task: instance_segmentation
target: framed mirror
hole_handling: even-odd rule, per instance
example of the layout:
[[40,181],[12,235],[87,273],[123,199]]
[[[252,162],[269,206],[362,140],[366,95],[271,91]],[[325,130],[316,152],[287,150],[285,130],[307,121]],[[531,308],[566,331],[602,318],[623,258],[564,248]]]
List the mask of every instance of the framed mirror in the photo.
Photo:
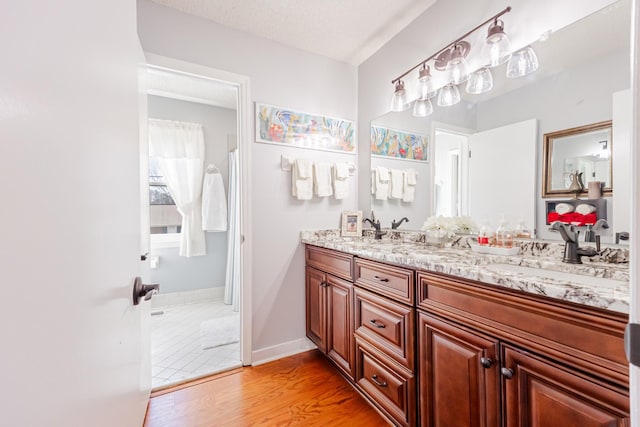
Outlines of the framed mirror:
[[578,196],[587,194],[588,183],[594,181],[602,182],[602,195],[611,196],[613,191],[612,180],[612,120],[601,122],[564,130],[544,134],[543,145],[543,186],[542,197],[558,197],[576,193],[568,189],[572,182],[572,175],[581,174],[584,188]]

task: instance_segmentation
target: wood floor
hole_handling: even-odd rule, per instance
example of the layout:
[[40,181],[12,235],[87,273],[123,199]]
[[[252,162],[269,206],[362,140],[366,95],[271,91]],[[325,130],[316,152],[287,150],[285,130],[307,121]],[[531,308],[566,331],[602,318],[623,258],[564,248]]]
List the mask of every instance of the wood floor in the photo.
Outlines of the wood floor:
[[337,371],[318,350],[314,350],[259,366],[243,368],[226,375],[182,389],[152,397],[146,414],[145,427],[188,427],[241,426],[334,426],[364,427],[387,426],[388,424],[369,404]]

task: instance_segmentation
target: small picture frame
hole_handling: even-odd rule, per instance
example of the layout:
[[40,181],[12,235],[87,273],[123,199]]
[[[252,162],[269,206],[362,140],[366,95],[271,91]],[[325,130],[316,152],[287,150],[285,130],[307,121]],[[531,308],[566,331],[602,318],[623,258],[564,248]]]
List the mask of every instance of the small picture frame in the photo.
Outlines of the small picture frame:
[[362,211],[345,211],[342,213],[341,230],[341,236],[346,237],[362,237],[362,221],[363,215]]

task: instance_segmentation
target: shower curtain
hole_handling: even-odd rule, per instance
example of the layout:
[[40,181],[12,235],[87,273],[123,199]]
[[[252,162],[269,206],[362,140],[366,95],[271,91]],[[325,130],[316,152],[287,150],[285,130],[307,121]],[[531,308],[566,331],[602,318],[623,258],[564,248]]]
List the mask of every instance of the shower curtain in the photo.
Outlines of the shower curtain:
[[233,311],[239,311],[240,255],[240,226],[239,203],[239,170],[238,149],[229,152],[229,172],[228,179],[229,183],[228,200],[228,234],[226,274],[224,299],[224,303],[228,305],[233,304]]
[[149,157],[157,157],[159,167],[166,181],[169,192],[174,200],[178,210],[182,216],[180,255],[185,257],[206,255],[206,249],[205,236],[202,230],[201,201],[204,160],[204,137],[202,125],[193,123],[154,119],[149,119]]

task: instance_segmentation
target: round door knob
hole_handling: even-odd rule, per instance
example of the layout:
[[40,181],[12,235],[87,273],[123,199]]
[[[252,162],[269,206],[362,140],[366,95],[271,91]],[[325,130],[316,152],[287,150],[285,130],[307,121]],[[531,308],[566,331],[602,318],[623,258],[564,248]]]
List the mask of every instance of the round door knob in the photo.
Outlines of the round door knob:
[[488,358],[482,357],[480,360],[481,365],[485,368],[490,368],[493,364],[493,360],[490,358]]
[[501,373],[506,379],[510,379],[513,377],[514,373],[514,371],[513,370],[509,368],[508,368],[505,367],[501,368]]

